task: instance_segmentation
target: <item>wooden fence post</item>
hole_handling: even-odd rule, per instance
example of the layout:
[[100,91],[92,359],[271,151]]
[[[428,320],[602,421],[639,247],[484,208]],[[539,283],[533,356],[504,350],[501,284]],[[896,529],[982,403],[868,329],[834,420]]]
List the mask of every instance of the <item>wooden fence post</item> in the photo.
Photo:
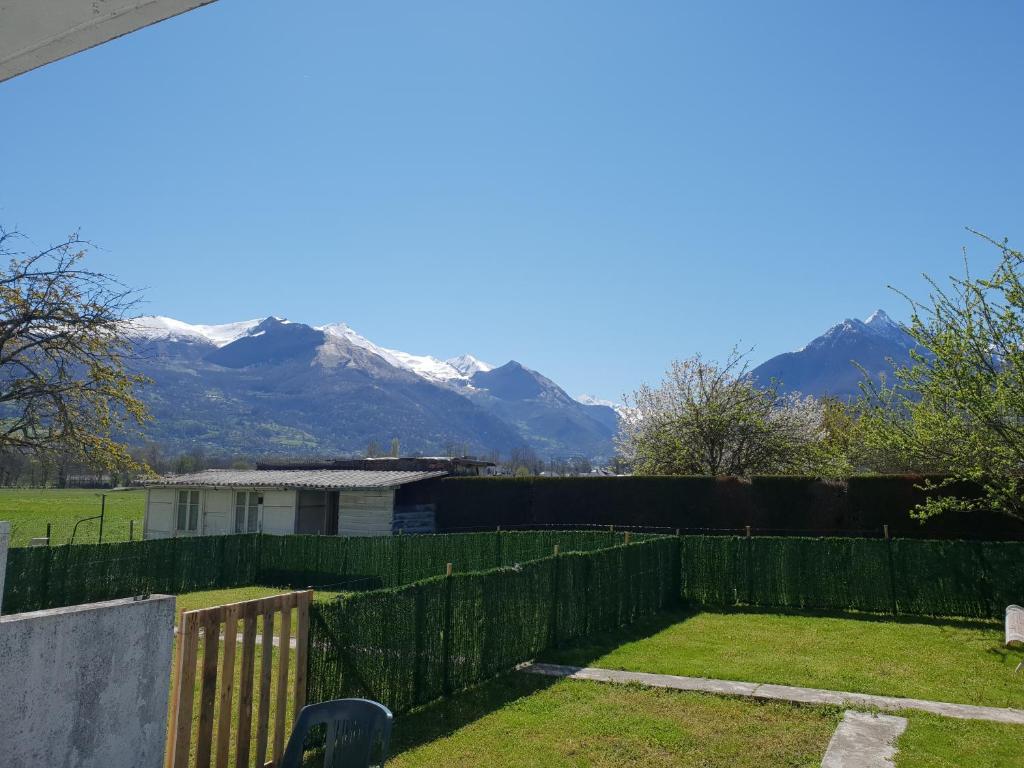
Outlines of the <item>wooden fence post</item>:
[[627,530],[624,534],[624,544],[629,544],[631,541],[631,532]]

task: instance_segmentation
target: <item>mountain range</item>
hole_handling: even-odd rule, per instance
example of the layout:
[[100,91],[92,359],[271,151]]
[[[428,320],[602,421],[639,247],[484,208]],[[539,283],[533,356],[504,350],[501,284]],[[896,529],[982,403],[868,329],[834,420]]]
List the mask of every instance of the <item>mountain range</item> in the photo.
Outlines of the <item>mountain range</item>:
[[752,370],[751,374],[758,383],[766,384],[773,381],[780,392],[797,392],[818,397],[830,396],[844,400],[857,397],[864,377],[861,367],[877,382],[884,376],[891,382],[893,363],[907,364],[915,342],[902,326],[893,320],[882,310],[877,310],[864,321],[857,319],[848,319],[836,325],[798,350],[781,354],[771,358]]
[[[275,317],[218,325],[190,324],[167,317],[147,316],[130,321],[129,330],[135,349],[132,367],[152,380],[142,393],[154,417],[146,436],[174,453],[200,447],[208,453],[235,455],[335,455],[364,452],[372,442],[386,450],[397,437],[403,453],[435,454],[450,451],[483,455],[528,447],[543,457],[582,456],[597,460],[612,456],[621,405],[586,395],[574,398],[550,379],[514,360],[496,367],[468,354],[446,360],[378,346],[343,323],[312,326]],[[876,378],[891,371],[891,361],[906,362],[914,340],[880,309],[866,320],[846,319],[798,350],[774,356],[750,372],[759,383],[773,382],[782,391],[845,398],[857,396],[862,375],[857,363]]]
[[172,452],[201,447],[209,453],[257,455],[327,455],[363,452],[373,442],[385,449],[398,437],[403,453],[436,453],[450,451],[483,455],[528,447],[543,456],[583,456],[594,459],[611,456],[618,418],[614,409],[603,403],[578,401],[545,376],[513,360],[496,367],[467,354],[447,360],[380,347],[342,323],[316,327],[275,317],[218,325],[196,325],[165,317],[147,316],[131,320],[128,331],[134,342],[133,369],[152,379],[142,394],[154,417],[146,436]]

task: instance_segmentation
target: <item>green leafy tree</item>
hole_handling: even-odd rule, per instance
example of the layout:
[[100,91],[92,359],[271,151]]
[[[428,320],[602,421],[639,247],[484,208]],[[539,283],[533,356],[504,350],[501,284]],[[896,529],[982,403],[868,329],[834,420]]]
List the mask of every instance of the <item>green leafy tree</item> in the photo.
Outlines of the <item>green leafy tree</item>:
[[133,294],[108,276],[83,267],[88,245],[73,234],[63,242],[31,255],[16,250],[20,235],[0,228],[0,279],[0,452],[31,454],[43,462],[81,462],[104,470],[138,468],[122,441],[129,430],[141,426],[149,416],[136,391],[145,379],[129,372],[126,361],[132,350],[125,321],[134,304]]
[[[923,518],[949,510],[971,511],[985,508],[1024,521],[1024,254],[974,232],[1000,250],[1000,260],[990,276],[974,278],[965,264],[964,277],[951,277],[947,287],[926,276],[932,290],[926,303],[909,299],[913,313],[907,330],[917,343],[910,365],[896,367],[892,385],[864,383],[865,393],[858,405],[861,441],[878,469],[900,469],[943,474],[946,480],[926,482],[926,489],[939,491],[915,511]],[[964,480],[983,489],[981,497],[968,497],[955,493]]]

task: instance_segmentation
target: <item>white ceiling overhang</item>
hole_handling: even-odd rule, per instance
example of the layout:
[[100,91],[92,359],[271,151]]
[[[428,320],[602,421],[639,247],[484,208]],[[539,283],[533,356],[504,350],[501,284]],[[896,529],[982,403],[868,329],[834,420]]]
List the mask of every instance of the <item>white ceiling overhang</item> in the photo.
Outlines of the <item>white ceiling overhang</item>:
[[0,82],[171,17],[210,3],[215,0],[0,0]]

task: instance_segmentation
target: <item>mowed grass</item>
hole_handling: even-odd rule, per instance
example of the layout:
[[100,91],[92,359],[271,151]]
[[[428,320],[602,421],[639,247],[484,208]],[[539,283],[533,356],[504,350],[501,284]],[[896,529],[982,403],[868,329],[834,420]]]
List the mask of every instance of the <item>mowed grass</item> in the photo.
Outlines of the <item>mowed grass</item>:
[[908,728],[898,742],[898,751],[895,762],[897,768],[1020,768],[1024,763],[1024,726],[946,718],[919,712],[904,712],[900,714],[908,718]]
[[[104,542],[127,541],[131,530],[130,521],[134,521],[134,539],[141,539],[145,502],[145,491],[139,490],[113,492],[91,489],[0,489],[0,520],[10,521],[12,525],[12,546],[27,546],[32,538],[46,536],[47,523],[51,523],[51,543],[55,545],[69,543],[77,521],[99,515],[101,510],[101,494],[106,494],[103,537]],[[80,522],[74,535],[76,543],[97,543],[99,538],[99,521]]]
[[806,708],[671,691],[579,681],[558,681],[522,673],[513,673],[471,691],[396,720],[390,766],[397,768],[502,768],[516,766],[617,768],[624,765],[752,768],[818,766],[841,714],[837,708]]
[[[189,611],[257,599],[290,592],[295,590],[285,587],[246,586],[246,587],[206,590],[180,594],[176,596],[176,624],[182,611]],[[314,594],[314,601],[327,601],[332,600],[339,596],[341,592],[316,590]],[[293,620],[293,631],[295,625]]]
[[1023,653],[1004,648],[1002,626],[996,623],[841,615],[774,614],[737,611],[670,614],[639,622],[626,630],[596,637],[579,646],[545,654],[542,660],[575,665],[800,686],[990,706],[1024,708],[1024,676],[1013,673]]

